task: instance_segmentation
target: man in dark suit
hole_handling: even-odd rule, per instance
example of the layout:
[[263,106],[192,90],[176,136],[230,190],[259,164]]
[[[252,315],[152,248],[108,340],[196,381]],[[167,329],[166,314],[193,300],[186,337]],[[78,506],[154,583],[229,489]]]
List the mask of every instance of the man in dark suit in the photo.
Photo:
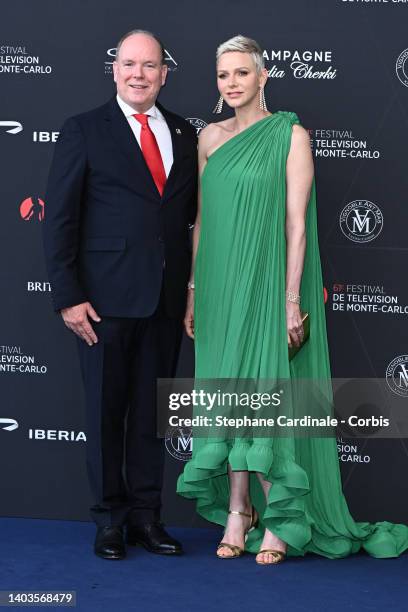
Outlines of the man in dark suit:
[[144,545],[151,552],[169,554],[182,553],[181,545],[168,534],[159,520],[164,454],[163,441],[156,438],[156,379],[174,375],[181,337],[190,264],[188,225],[195,217],[197,180],[196,133],[187,121],[155,104],[167,74],[163,46],[153,34],[135,29],[118,42],[116,59],[113,65],[117,95],[105,105],[67,120],[58,139],[49,178],[44,233],[45,252],[55,310],[60,312],[67,327],[76,334],[85,391],[87,418],[87,456],[90,484],[96,499],[90,513],[97,525],[94,553],[104,558],[121,559],[126,553],[123,526],[127,525],[127,543]]

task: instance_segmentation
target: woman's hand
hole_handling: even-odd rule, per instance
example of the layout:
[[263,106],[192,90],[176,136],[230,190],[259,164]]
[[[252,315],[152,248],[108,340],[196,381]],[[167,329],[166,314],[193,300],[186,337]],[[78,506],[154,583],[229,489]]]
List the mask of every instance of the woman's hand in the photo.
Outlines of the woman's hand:
[[304,333],[302,320],[300,308],[299,304],[292,302],[287,301],[286,306],[287,331],[288,335],[288,344],[291,348],[293,344],[298,347],[303,339]]
[[194,339],[194,289],[188,289],[187,302],[185,315],[184,320],[184,325],[186,333],[191,339]]

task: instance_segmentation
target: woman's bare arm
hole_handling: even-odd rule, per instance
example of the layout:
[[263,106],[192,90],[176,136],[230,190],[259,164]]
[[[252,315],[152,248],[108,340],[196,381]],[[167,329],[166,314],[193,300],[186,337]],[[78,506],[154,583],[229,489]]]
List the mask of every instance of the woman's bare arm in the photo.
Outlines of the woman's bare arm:
[[[286,184],[287,188],[286,207],[286,240],[287,244],[286,259],[286,291],[299,295],[303,269],[306,244],[305,222],[306,214],[314,173],[313,161],[309,135],[303,127],[296,124],[293,128],[291,144],[286,167]],[[300,337],[303,332],[302,327],[300,308],[298,304],[287,301],[286,306],[288,337],[289,344],[293,343],[299,345]]]
[[[190,283],[194,283],[194,276],[195,262],[199,243],[201,224],[201,177],[207,162],[207,153],[210,148],[214,138],[214,126],[210,124],[200,132],[198,143],[198,158],[199,180],[197,212],[193,231],[192,262],[190,276]],[[184,320],[184,324],[187,335],[194,340],[194,289],[189,289],[188,293],[186,311]]]

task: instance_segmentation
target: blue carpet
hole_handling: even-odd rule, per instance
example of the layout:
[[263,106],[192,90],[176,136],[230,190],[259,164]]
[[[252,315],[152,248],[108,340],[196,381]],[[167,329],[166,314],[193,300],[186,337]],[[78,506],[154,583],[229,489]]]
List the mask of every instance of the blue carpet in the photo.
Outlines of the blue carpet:
[[389,560],[375,560],[362,553],[346,559],[332,561],[311,555],[304,558],[293,558],[276,567],[257,566],[253,555],[230,561],[222,561],[213,556],[221,531],[210,529],[170,529],[171,533],[183,542],[186,554],[180,557],[169,558],[148,553],[141,548],[129,548],[128,555],[124,561],[106,561],[93,555],[94,526],[89,523],[2,518],[0,522],[1,542],[0,590],[75,590],[77,594],[77,609],[82,611],[121,612],[140,610],[144,612],[206,612],[215,610],[236,612],[256,610],[311,611],[381,610],[386,609],[405,611],[408,607],[408,555]]

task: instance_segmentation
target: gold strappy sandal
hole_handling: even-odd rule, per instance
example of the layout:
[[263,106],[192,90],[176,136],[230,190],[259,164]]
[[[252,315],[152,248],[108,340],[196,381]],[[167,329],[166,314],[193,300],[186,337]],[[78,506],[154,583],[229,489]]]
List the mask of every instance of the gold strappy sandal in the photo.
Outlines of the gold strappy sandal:
[[272,556],[272,560],[269,562],[259,561],[256,559],[257,564],[264,565],[269,565],[281,563],[286,559],[286,555],[287,554],[282,551],[275,550],[271,549],[262,549],[256,554],[259,555],[265,553],[270,553]]
[[[225,542],[221,542],[217,548],[217,557],[221,559],[234,559],[239,557],[243,555],[244,549],[236,545],[230,544]],[[229,510],[228,514],[242,515],[251,519],[250,524],[248,528],[245,532],[245,540],[248,533],[257,525],[258,521],[258,513],[253,505],[251,509],[251,514],[246,513],[239,511]],[[222,547],[228,548],[234,554],[226,556],[220,555],[219,556],[218,552]]]

